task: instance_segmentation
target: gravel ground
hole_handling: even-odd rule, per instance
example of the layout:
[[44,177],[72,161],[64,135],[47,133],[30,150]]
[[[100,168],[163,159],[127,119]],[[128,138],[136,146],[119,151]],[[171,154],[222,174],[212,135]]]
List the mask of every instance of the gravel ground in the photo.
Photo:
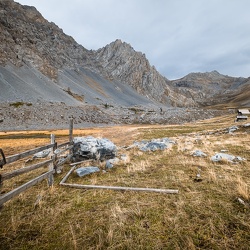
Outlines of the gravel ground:
[[146,108],[137,106],[129,107],[118,107],[102,105],[96,106],[87,105],[77,106],[67,106],[62,103],[37,103],[33,104],[29,103],[5,103],[0,105],[0,131],[30,130],[63,129],[64,129],[69,127],[69,119],[73,118],[75,128],[79,128],[100,126],[122,124],[179,124],[199,120],[206,119],[225,114],[226,111],[177,108],[164,108],[160,109],[155,107],[151,108]]

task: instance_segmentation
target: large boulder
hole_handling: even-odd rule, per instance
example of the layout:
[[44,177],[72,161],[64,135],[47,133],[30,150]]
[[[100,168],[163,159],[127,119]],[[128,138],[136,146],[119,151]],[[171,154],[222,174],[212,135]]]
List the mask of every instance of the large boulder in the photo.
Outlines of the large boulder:
[[79,161],[87,159],[94,159],[99,160],[110,159],[115,157],[117,152],[117,148],[114,143],[109,140],[105,138],[95,138],[91,136],[86,136],[88,137],[75,137],[73,140],[74,145],[73,150],[73,160],[75,161]]

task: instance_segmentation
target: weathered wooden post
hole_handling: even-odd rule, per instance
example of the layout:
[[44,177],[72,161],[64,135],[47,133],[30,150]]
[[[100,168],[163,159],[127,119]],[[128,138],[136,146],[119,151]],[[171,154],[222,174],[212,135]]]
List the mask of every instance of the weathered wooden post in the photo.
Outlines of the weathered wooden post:
[[[70,146],[73,145],[73,118],[70,119],[69,130],[69,139],[70,145],[69,143]],[[73,149],[74,148],[70,149],[69,154],[72,155],[73,155]]]
[[72,143],[73,141],[73,118],[70,119],[69,130],[69,142]]
[[[55,148],[56,150],[55,135],[53,134],[51,134],[51,144],[55,144],[54,145],[51,149],[51,151],[50,155],[52,159],[52,161],[48,166],[48,171],[52,171],[55,167],[55,159],[56,155],[54,154]],[[48,176],[48,185],[51,186],[52,186],[54,181],[53,172]]]

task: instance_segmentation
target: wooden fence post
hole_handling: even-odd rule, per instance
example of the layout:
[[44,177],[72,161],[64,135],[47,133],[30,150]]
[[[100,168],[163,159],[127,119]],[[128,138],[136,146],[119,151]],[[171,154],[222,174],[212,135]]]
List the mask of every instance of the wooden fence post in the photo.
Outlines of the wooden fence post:
[[73,120],[71,117],[69,127],[69,142],[72,143],[73,141]]
[[[73,118],[70,119],[69,130],[69,139],[70,145],[69,143],[70,146],[73,145]],[[74,148],[70,149],[69,154],[73,155],[73,149]]]
[[[48,170],[49,172],[53,170],[55,167],[55,159],[56,155],[54,153],[55,148],[56,150],[55,135],[53,134],[51,134],[51,144],[55,144],[54,145],[51,150],[51,155],[50,153],[52,160],[52,161],[48,166]],[[53,185],[54,179],[53,173],[49,175],[48,178],[48,185],[51,186]]]

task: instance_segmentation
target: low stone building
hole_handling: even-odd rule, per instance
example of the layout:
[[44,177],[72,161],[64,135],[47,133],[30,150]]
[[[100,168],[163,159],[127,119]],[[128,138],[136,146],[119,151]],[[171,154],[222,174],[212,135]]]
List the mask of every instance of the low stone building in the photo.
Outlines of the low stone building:
[[247,109],[238,109],[238,111],[237,111],[239,116],[243,116],[241,115],[245,116],[245,115],[249,116],[250,115],[250,111]]
[[247,109],[238,109],[237,112],[236,121],[247,120],[248,118],[249,115],[250,117],[250,111]]

